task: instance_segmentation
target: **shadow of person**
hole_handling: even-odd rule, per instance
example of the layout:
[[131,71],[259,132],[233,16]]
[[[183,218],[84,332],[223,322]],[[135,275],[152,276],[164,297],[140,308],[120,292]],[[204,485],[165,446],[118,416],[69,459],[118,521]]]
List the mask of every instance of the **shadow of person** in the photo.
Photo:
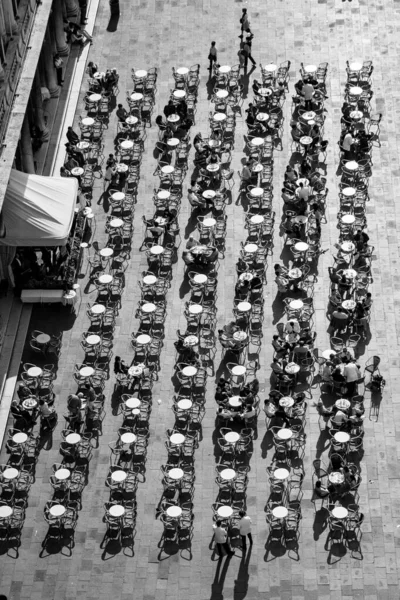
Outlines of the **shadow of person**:
[[285,307],[282,301],[282,299],[279,293],[277,293],[272,305],[273,319],[272,324],[273,322],[273,325],[277,324],[283,316],[285,312]]
[[321,509],[315,513],[315,516],[313,526],[313,532],[314,532],[313,536],[315,541],[319,539],[320,535],[326,530],[328,523],[328,516],[329,514],[326,508],[321,507]]
[[223,600],[223,589],[226,576],[227,572],[230,562],[231,556],[227,555],[221,571],[221,567],[223,562],[223,557],[219,557],[214,579],[211,587],[211,591],[210,600]]
[[116,32],[118,27],[119,18],[120,16],[119,11],[118,14],[112,15],[111,16],[107,27],[107,31],[110,32]]
[[330,444],[330,439],[329,430],[325,429],[320,432],[320,435],[317,441],[316,448],[316,459],[320,458],[326,448],[328,448]]
[[233,596],[234,600],[243,600],[246,596],[248,591],[249,583],[249,564],[251,556],[252,549],[252,545],[250,545],[247,554],[244,551],[243,553],[239,567],[237,578],[234,583],[234,587]]

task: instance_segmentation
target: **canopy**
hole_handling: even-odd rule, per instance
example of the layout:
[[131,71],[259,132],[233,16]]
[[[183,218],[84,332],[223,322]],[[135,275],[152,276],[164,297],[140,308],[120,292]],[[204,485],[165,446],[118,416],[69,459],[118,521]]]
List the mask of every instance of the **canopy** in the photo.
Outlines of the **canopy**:
[[78,190],[78,182],[76,178],[48,177],[23,173],[12,169],[4,201],[1,215],[2,221],[0,244],[10,246],[52,246],[65,245],[71,228]]

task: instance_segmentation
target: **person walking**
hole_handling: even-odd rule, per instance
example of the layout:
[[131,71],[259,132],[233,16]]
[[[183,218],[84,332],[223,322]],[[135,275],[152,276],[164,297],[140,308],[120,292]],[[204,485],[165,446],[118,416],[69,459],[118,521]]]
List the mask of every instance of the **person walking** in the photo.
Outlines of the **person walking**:
[[221,520],[217,520],[215,524],[213,525],[215,542],[217,547],[218,555],[219,553],[219,559],[221,560],[223,556],[223,550],[230,556],[234,555],[234,552],[231,550],[227,541],[227,531],[222,525]]
[[247,536],[251,545],[253,545],[253,541],[251,531],[251,519],[244,510],[239,511],[239,515],[241,518],[239,522],[239,528],[240,534],[242,538],[242,545],[243,551],[246,551],[247,546],[246,543],[246,536]]
[[57,76],[57,82],[59,86],[63,86],[63,61],[59,54],[57,52],[54,56],[54,60],[53,61]]
[[212,40],[211,45],[209,52],[208,58],[210,62],[210,65],[208,69],[210,72],[210,76],[211,78],[213,63],[217,63],[217,55],[216,42]]
[[244,68],[245,72],[247,70],[248,60],[250,59],[254,67],[256,63],[251,54],[252,50],[251,51],[253,35],[251,33],[246,39],[244,43],[243,49],[244,59]]
[[243,32],[250,28],[250,22],[248,17],[247,10],[248,9],[244,8],[242,10],[242,16],[240,20],[241,28],[241,35],[238,37],[243,38]]

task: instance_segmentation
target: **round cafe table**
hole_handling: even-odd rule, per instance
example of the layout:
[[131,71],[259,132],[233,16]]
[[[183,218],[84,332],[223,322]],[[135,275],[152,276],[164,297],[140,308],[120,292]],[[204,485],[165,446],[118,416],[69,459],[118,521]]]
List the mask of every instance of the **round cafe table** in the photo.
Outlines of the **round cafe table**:
[[233,397],[229,398],[228,403],[231,407],[237,408],[241,406],[242,405],[242,401],[240,400],[240,396],[231,396]]
[[139,334],[136,339],[136,343],[140,345],[146,345],[151,342],[152,337],[146,334]]
[[33,398],[26,398],[22,403],[23,408],[27,410],[31,410],[35,409],[38,405],[38,403],[36,399],[32,397]]
[[187,377],[191,377],[195,376],[198,370],[196,367],[190,366],[186,366],[181,371],[183,375]]
[[5,479],[10,480],[16,479],[19,475],[19,473],[18,469],[10,467],[7,467],[3,472],[2,474]]
[[203,219],[202,225],[205,227],[213,227],[215,226],[217,222],[214,218],[210,217]]
[[301,185],[299,184],[303,184],[303,186],[307,187],[309,184],[309,180],[306,178],[300,178],[296,180],[296,185],[299,186]]
[[141,405],[141,401],[138,399],[140,398],[132,397],[130,398],[128,398],[125,402],[125,406],[130,409],[132,409],[139,408]]
[[250,303],[246,301],[238,303],[237,307],[236,307],[239,312],[247,312],[251,311],[251,307],[252,308]]
[[170,191],[166,190],[159,190],[157,193],[157,198],[160,199],[164,200],[169,198],[171,194]]
[[114,253],[114,252],[112,248],[102,248],[99,253],[102,258],[110,258]]
[[100,276],[99,276],[98,280],[101,284],[106,285],[111,284],[113,280],[113,276],[108,274],[104,274]]
[[93,74],[93,78],[96,79],[103,79],[105,76],[105,72],[97,72]]
[[109,511],[108,511],[110,515],[117,518],[121,517],[125,514],[125,510],[124,506],[120,505],[112,505],[109,509]]
[[21,432],[13,435],[12,438],[13,442],[17,444],[23,444],[28,440],[28,436],[26,433],[22,432]]
[[288,343],[292,344],[298,342],[300,338],[300,335],[294,332],[292,332],[285,335],[285,339]]
[[287,517],[288,515],[288,510],[286,507],[282,506],[277,506],[273,508],[272,513],[275,518],[277,518],[282,519]]
[[102,97],[101,94],[93,93],[95,94],[91,94],[88,99],[89,99],[90,102],[98,102],[100,101]]
[[173,96],[178,99],[186,98],[185,97],[186,95],[186,91],[178,89],[177,89],[173,91]]
[[322,357],[327,360],[328,360],[332,357],[336,355],[336,351],[335,351],[331,349],[327,349],[322,352]]
[[300,370],[300,366],[293,362],[289,363],[288,364],[285,368],[285,372],[289,374],[293,374],[293,375],[299,372]]
[[224,435],[224,439],[229,443],[231,443],[233,444],[238,442],[240,438],[240,434],[236,432],[232,431]]
[[171,479],[175,480],[179,480],[183,478],[184,474],[184,471],[180,468],[173,468],[168,471],[167,476]]
[[312,144],[313,140],[312,137],[308,136],[302,136],[300,139],[300,144],[304,146],[308,146],[308,145]]
[[220,169],[220,165],[216,163],[210,163],[212,164],[208,164],[206,168],[207,170],[208,171],[214,173],[219,171]]
[[77,148],[84,151],[88,150],[90,146],[90,143],[86,141],[81,141],[76,144],[76,146]]
[[217,139],[210,139],[208,142],[208,146],[211,148],[215,148],[220,146],[221,145],[221,141]]
[[179,145],[180,141],[178,138],[171,138],[167,140],[167,145],[173,148]]
[[307,73],[315,73],[317,70],[317,66],[312,64],[304,67],[304,71]]
[[297,268],[294,268],[288,271],[288,275],[290,279],[298,279],[302,277],[302,273],[301,269]]
[[244,251],[248,253],[252,253],[257,252],[258,248],[258,246],[257,244],[249,243],[251,244],[246,244],[244,247]]
[[313,111],[307,111],[301,115],[302,118],[307,121],[314,120],[316,116],[316,113]]
[[128,432],[121,435],[121,442],[128,445],[132,444],[137,441],[137,435],[131,432]]
[[264,222],[264,217],[261,215],[255,215],[250,218],[250,222],[253,224],[260,224]]
[[186,438],[185,437],[183,434],[177,433],[175,433],[170,436],[170,440],[171,444],[176,445],[180,445],[184,443]]
[[363,91],[361,87],[357,86],[352,86],[354,87],[350,87],[348,91],[348,94],[352,96],[358,96],[362,95]]
[[227,65],[223,65],[219,67],[218,70],[220,73],[225,74],[229,73],[231,71],[231,67]]
[[190,314],[200,314],[203,312],[203,308],[201,305],[197,304],[191,304],[188,309]]
[[129,140],[122,140],[124,141],[120,142],[120,147],[125,150],[129,150],[132,149],[134,144],[133,141]]
[[250,190],[250,195],[253,197],[260,197],[262,196],[264,192],[263,188],[259,187],[255,187]]
[[284,408],[289,408],[293,406],[294,404],[294,398],[291,397],[291,396],[288,396],[280,398],[279,403],[280,406]]
[[342,194],[346,197],[351,197],[355,195],[357,190],[353,187],[347,187],[342,190]]
[[94,125],[95,121],[93,118],[89,117],[86,117],[81,120],[82,125],[89,127]]
[[1,505],[0,508],[0,519],[5,519],[10,517],[13,513],[13,509],[11,506],[5,505]]
[[350,118],[354,120],[360,120],[363,118],[363,114],[361,111],[355,110],[350,112]]
[[277,433],[277,437],[282,440],[288,440],[292,438],[293,434],[293,433],[290,429],[286,428],[282,428],[284,429],[280,429]]
[[354,310],[356,307],[356,302],[353,300],[346,300],[342,302],[342,307],[348,310]]
[[150,248],[150,253],[154,255],[159,255],[163,253],[164,253],[165,250],[163,246],[159,245],[155,245]]
[[41,376],[43,373],[42,369],[38,367],[32,367],[27,370],[27,375],[32,378],[36,378]]
[[303,242],[297,242],[294,246],[295,250],[296,250],[299,252],[305,252],[308,250],[309,246],[307,243]]
[[169,517],[174,518],[179,518],[182,514],[182,509],[178,506],[171,506],[167,508],[166,513]]
[[256,119],[257,120],[261,122],[265,122],[269,120],[269,115],[266,113],[261,112],[257,114]]
[[151,313],[155,311],[156,309],[156,305],[152,303],[146,303],[141,306],[141,308],[142,312],[147,313]]
[[175,168],[171,165],[166,165],[161,168],[162,173],[167,175],[172,174],[175,170]]
[[116,165],[116,169],[118,173],[124,173],[128,171],[128,165],[124,163],[117,163]]
[[207,282],[208,278],[206,275],[202,274],[197,274],[193,277],[193,281],[197,284],[203,284]]
[[332,510],[332,514],[335,518],[339,519],[343,519],[347,518],[348,514],[348,510],[345,507],[341,506],[337,506]]
[[57,504],[50,507],[49,512],[53,517],[59,517],[63,516],[66,511],[66,507],[60,504]]
[[273,473],[274,478],[280,480],[284,480],[288,478],[290,473],[288,472],[290,471],[284,468],[277,468],[279,469],[275,469],[275,470]]
[[309,218],[305,215],[297,215],[291,218],[292,222],[303,224],[307,223],[308,219]]
[[352,62],[354,63],[350,63],[349,67],[351,71],[361,71],[362,67],[362,63],[358,62]]
[[174,114],[167,116],[167,121],[172,123],[176,123],[180,121],[180,119],[179,115],[175,114]]
[[135,71],[135,77],[140,79],[143,78],[147,77],[147,71],[145,70],[139,70]]
[[185,347],[191,347],[197,345],[199,341],[199,338],[195,335],[189,335],[185,337],[183,343]]
[[114,192],[111,196],[112,199],[116,201],[123,201],[125,198],[125,193],[121,192]]
[[66,480],[70,477],[71,473],[69,469],[65,468],[61,468],[56,471],[55,471],[54,475],[57,480],[62,481]]
[[122,483],[127,478],[127,474],[125,471],[121,470],[116,470],[111,473],[111,479],[116,482],[118,483]]
[[196,255],[199,254],[204,254],[208,251],[208,247],[204,245],[198,245],[192,248],[191,247],[191,252]]
[[91,346],[93,346],[98,345],[101,341],[101,337],[97,335],[89,335],[86,339],[86,343]]
[[259,137],[256,137],[252,139],[250,143],[252,146],[257,147],[262,146],[264,143],[264,139]]
[[217,513],[219,517],[224,518],[229,518],[233,515],[233,511],[232,507],[228,506],[222,506],[217,509]]
[[234,469],[226,468],[228,469],[223,469],[220,473],[220,477],[224,480],[228,481],[232,480],[236,477],[236,473]]
[[346,443],[350,441],[350,435],[346,432],[342,431],[338,431],[340,432],[335,433],[334,438],[338,443]]
[[299,299],[294,299],[296,300],[292,300],[289,304],[290,309],[294,310],[298,310],[302,309],[304,305],[303,301]]
[[[232,374],[236,376],[242,376],[246,374],[246,367],[243,365],[235,365],[232,369]],[[233,338],[238,341],[244,341],[247,337],[247,336],[246,332],[242,331],[238,331],[233,334]],[[237,334],[244,334],[244,338],[243,335],[238,336]]]
[[350,225],[354,223],[355,221],[355,216],[350,214],[346,214],[341,217],[341,222],[344,224]]
[[263,97],[268,97],[272,95],[272,89],[267,87],[260,87],[258,91],[258,94]]
[[181,67],[176,70],[177,74],[181,75],[183,76],[188,74],[189,72],[189,68],[185,67]]
[[343,410],[347,410],[349,409],[351,405],[350,401],[344,398],[343,398],[336,400],[335,404],[336,408]]
[[132,377],[136,377],[142,375],[145,366],[144,364],[140,364],[138,365],[134,365],[130,367],[128,371],[128,375]]
[[254,275],[252,273],[248,272],[244,272],[239,276],[239,280],[242,281],[246,281],[244,280],[251,281],[254,277]]
[[37,336],[36,336],[35,340],[37,343],[45,345],[46,344],[50,341],[51,337],[47,334],[42,333]]
[[74,445],[78,444],[81,440],[81,436],[77,433],[72,433],[68,435],[67,435],[65,439],[66,442],[71,445]]
[[153,275],[145,275],[142,280],[145,285],[154,285],[157,281],[157,277]]
[[91,377],[94,373],[95,372],[94,368],[89,366],[84,366],[86,367],[82,367],[79,371],[79,375],[83,377]]
[[123,227],[124,223],[123,219],[115,218],[108,223],[108,227],[112,228],[113,229],[117,229]]
[[349,161],[345,163],[345,168],[348,170],[352,171],[356,171],[359,167],[358,163],[355,161]]
[[216,196],[216,192],[213,190],[206,190],[202,193],[202,197],[206,199],[212,199]]
[[224,99],[228,97],[229,93],[227,90],[221,89],[216,92],[216,97],[220,99]]
[[274,72],[278,69],[277,65],[273,63],[270,63],[264,66],[264,70],[268,72]]
[[340,247],[343,252],[349,253],[354,252],[354,251],[356,247],[354,243],[346,241],[341,244]]
[[135,116],[131,115],[126,118],[125,123],[129,125],[134,125],[138,123],[139,121],[139,119]]
[[328,479],[331,483],[335,484],[339,484],[343,483],[344,479],[344,475],[342,472],[338,471],[339,472],[332,472],[328,474]]
[[179,401],[178,400],[177,407],[181,410],[190,410],[190,407],[191,409],[193,404],[192,401],[189,399],[183,399]]
[[346,278],[351,279],[355,279],[357,276],[357,271],[353,269],[344,269],[343,272],[343,274]]

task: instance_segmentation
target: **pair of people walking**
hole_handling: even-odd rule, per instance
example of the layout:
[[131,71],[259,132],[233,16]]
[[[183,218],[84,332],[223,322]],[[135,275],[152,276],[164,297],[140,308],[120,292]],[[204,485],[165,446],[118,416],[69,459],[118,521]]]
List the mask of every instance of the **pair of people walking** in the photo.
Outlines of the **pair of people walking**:
[[[226,528],[222,526],[222,520],[217,520],[213,527],[214,533],[214,537],[220,561],[222,559],[224,552],[230,557],[234,555],[234,553],[231,549],[228,542],[228,533]],[[253,545],[253,541],[251,531],[251,519],[243,509],[239,513],[240,518],[239,525],[239,530],[242,540],[242,548],[244,552],[247,550],[247,538],[249,539],[250,545]]]
[[[240,20],[241,28],[241,33],[238,37],[242,40],[240,44],[239,52],[238,52],[240,67],[243,67],[246,72],[247,70],[249,59],[255,67],[256,62],[252,56],[252,41],[254,37],[253,33],[251,31],[249,18],[247,13],[247,9],[242,9],[242,16]],[[217,64],[217,53],[216,42],[212,41],[208,56],[210,76],[211,78],[214,63]]]

